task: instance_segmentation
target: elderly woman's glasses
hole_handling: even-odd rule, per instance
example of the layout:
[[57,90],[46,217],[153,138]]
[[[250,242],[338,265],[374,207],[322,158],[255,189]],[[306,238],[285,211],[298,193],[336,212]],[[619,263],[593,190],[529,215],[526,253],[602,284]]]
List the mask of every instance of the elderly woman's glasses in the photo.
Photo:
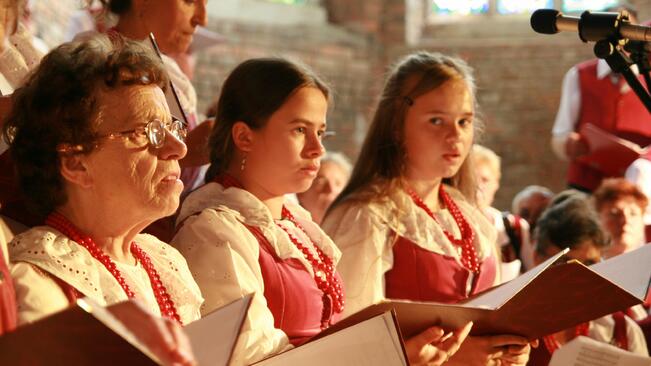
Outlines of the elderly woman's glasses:
[[[180,141],[184,142],[188,132],[186,125],[174,116],[171,121],[163,122],[157,119],[151,121],[144,125],[131,130],[110,133],[106,135],[98,136],[96,140],[105,139],[110,139],[127,138],[135,140],[141,137],[146,137],[150,146],[156,149],[160,148],[164,145],[167,133],[168,132]],[[66,153],[75,152],[81,152],[85,150],[84,145],[76,145],[62,144],[57,149],[57,151]]]

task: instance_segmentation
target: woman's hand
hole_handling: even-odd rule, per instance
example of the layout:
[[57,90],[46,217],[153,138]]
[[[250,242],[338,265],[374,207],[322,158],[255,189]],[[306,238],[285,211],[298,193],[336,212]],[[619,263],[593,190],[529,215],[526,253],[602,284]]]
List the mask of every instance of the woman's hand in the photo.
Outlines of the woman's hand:
[[575,132],[571,132],[568,136],[565,145],[566,154],[569,160],[574,160],[581,156],[588,154],[590,152],[590,148],[584,138],[579,134]]
[[158,317],[148,311],[136,301],[132,300],[109,306],[108,310],[134,334],[138,340],[150,349],[163,365],[170,366],[184,366],[197,365],[192,352],[190,343],[181,326],[174,321],[170,319]]
[[469,337],[461,346],[460,350],[450,360],[449,365],[480,366],[489,366],[498,365],[502,366],[509,365],[525,365],[529,358],[530,346],[528,340],[522,337],[511,335],[499,335],[496,336]]
[[405,343],[405,347],[410,365],[424,365],[437,366],[447,362],[450,357],[457,351],[468,335],[472,326],[472,321],[463,327],[451,333],[446,334],[440,327],[431,327],[417,335],[409,339]]

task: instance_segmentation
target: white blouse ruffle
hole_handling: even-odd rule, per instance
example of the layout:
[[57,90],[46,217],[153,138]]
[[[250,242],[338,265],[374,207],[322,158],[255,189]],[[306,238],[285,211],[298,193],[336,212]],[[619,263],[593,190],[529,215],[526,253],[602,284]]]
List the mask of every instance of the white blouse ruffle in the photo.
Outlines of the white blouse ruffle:
[[[69,306],[68,300],[58,284],[46,272],[68,283],[83,294],[103,305],[108,305],[127,300],[127,295],[112,274],[84,248],[56,230],[47,226],[33,228],[15,237],[9,245],[12,277],[15,283],[18,306],[19,323],[32,322]],[[174,303],[184,325],[200,318],[199,309],[203,299],[197,285],[191,275],[185,260],[176,249],[148,234],[138,234],[134,241],[147,253]],[[146,271],[140,263],[133,265],[116,262],[118,269],[139,300],[154,314],[160,315],[160,311]]]

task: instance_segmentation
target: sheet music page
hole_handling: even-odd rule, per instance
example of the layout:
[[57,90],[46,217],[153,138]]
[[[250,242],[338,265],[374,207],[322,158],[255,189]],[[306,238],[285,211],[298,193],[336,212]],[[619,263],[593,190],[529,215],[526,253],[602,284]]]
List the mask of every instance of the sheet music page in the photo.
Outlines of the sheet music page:
[[579,336],[556,351],[552,356],[549,366],[651,366],[651,358],[638,355],[621,349],[612,345],[597,341],[587,337]]
[[569,249],[565,249],[554,256],[518,277],[500,286],[490,290],[464,303],[463,305],[487,309],[497,309],[525,287],[530,282],[567,252]]
[[195,357],[199,365],[224,366],[228,365],[232,352],[253,295],[250,294],[212,312],[202,318],[185,326],[184,328],[190,340]]
[[390,311],[380,315],[299,347],[260,362],[255,365],[264,366],[290,366],[295,365],[328,366],[336,365],[341,366],[373,366],[377,365],[390,366],[406,366],[407,362],[403,353],[399,336]]
[[651,243],[628,253],[622,254],[591,266],[589,268],[632,294],[640,299],[644,299],[646,297],[649,284],[651,277]]

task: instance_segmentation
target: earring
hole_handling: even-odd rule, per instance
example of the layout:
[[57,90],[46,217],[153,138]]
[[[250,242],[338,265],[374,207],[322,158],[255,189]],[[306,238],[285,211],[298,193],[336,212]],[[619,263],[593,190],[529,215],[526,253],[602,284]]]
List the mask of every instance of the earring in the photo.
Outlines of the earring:
[[246,155],[242,158],[240,167],[241,171],[244,171],[246,163],[246,159],[247,159]]

